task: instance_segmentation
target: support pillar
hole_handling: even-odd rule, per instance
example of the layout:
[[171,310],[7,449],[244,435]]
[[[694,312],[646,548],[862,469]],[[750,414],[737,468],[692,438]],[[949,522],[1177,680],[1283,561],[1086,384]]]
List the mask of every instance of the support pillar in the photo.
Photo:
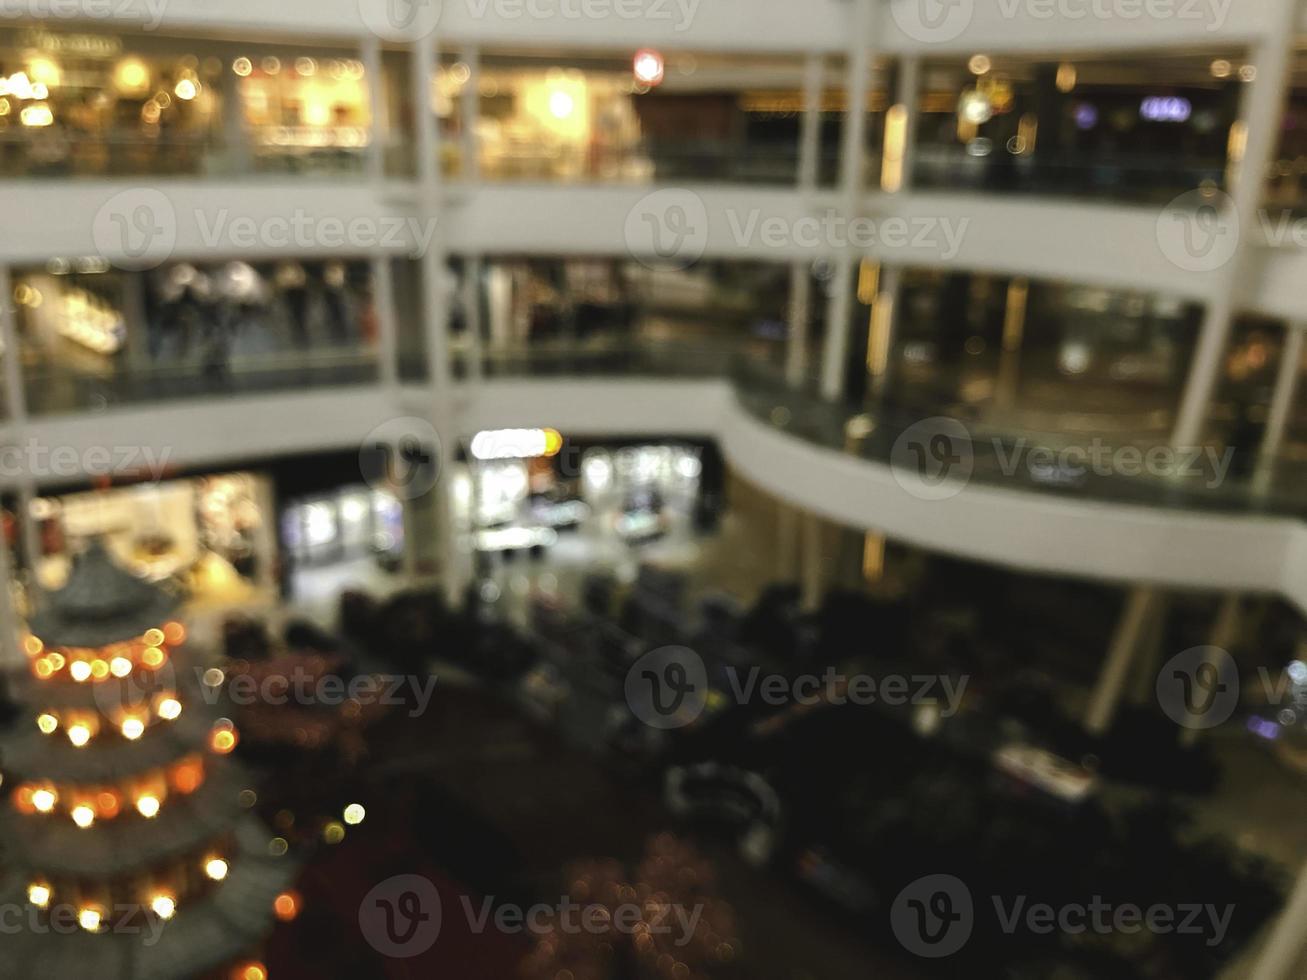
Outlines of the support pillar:
[[1271,488],[1277,458],[1281,450],[1302,371],[1304,332],[1307,328],[1307,323],[1295,322],[1287,325],[1273,397],[1252,483],[1253,493],[1265,495]]
[[[859,212],[864,198],[866,119],[872,63],[872,25],[874,9],[871,0],[853,0],[852,28],[853,34],[846,81],[847,103],[843,138],[839,200],[845,217],[851,219]],[[821,394],[826,400],[837,401],[843,394],[851,325],[853,274],[861,256],[846,251],[833,255],[834,273],[827,311],[827,325],[821,372]]]
[[1136,653],[1148,624],[1151,612],[1157,598],[1157,591],[1152,586],[1141,586],[1133,589],[1126,602],[1122,615],[1112,639],[1106,660],[1092,694],[1084,726],[1094,736],[1101,736],[1110,729]]

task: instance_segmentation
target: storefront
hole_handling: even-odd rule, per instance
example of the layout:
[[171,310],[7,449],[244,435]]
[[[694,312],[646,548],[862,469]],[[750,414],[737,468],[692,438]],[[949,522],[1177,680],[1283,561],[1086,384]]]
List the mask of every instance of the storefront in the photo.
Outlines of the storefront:
[[472,540],[473,550],[481,556],[525,551],[543,555],[566,536],[633,549],[675,533],[690,531],[700,513],[704,447],[685,443],[588,444],[567,440],[554,429],[513,429],[481,431],[468,443],[465,461],[455,474],[456,520]]
[[[296,172],[336,172],[362,169],[363,150],[374,136],[365,67],[350,50],[260,45],[142,35],[79,33],[26,28],[0,31],[0,172],[7,175],[132,174],[197,174],[268,170]],[[398,103],[388,85],[384,105]]]
[[31,515],[37,523],[42,553],[35,568],[40,585],[47,590],[63,586],[73,560],[93,537],[102,539],[114,557],[133,573],[152,581],[174,580],[184,585],[195,600],[221,603],[240,601],[272,587],[276,557],[267,517],[271,509],[271,486],[266,477],[250,473],[233,473],[150,483],[35,499]]

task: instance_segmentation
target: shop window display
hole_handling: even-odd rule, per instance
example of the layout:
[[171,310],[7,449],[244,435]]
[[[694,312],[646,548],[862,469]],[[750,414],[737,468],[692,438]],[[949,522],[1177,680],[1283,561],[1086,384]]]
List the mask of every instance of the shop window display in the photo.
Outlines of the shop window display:
[[[393,84],[366,78],[365,67],[350,51],[243,45],[208,40],[54,31],[32,28],[0,32],[0,173],[11,176],[152,175],[270,172],[300,174],[362,172],[365,149],[379,133],[392,153],[384,122],[372,120],[369,84],[383,85],[387,116],[400,117]],[[403,69],[390,62],[387,75]]]
[[267,585],[275,558],[267,524],[271,493],[266,478],[241,472],[200,478],[156,482],[36,500],[32,515],[38,521],[43,552],[36,562],[36,579],[45,590],[60,588],[68,577],[72,557],[86,540],[100,539],[119,562],[136,575],[151,581],[182,583],[201,601],[229,602],[250,599],[256,586]]
[[[625,182],[683,179],[788,184],[796,180],[802,62],[797,58],[735,57],[680,52],[662,56],[661,72],[652,74],[629,54],[544,59],[523,54],[497,52],[484,55],[478,84],[479,114],[477,133],[481,174],[492,179],[593,180]],[[835,158],[837,134],[822,130],[824,157]],[[452,106],[464,80],[452,73],[445,85]]]
[[544,357],[555,351],[561,356],[614,356],[667,354],[667,366],[674,370],[711,371],[737,356],[753,363],[781,364],[788,327],[789,266],[777,263],[700,263],[687,270],[651,269],[636,262],[604,259],[503,259],[488,264],[483,285],[487,314],[488,344],[493,364],[497,352],[511,355],[527,347]]
[[1130,62],[1085,60],[1045,61],[978,55],[965,62],[935,62],[923,70],[914,178],[920,187],[968,187],[991,191],[1055,194],[1164,202],[1190,189],[1224,187],[1231,128],[1237,118],[1240,90],[1250,75],[1239,70],[1243,60],[1217,52],[1153,57]]
[[55,260],[40,269],[21,270],[14,283],[29,404],[38,412],[63,410],[80,405],[191,396],[237,389],[365,380],[375,371],[374,351],[378,327],[369,267],[361,261],[193,264],[181,261],[141,275],[111,270],[100,260]]

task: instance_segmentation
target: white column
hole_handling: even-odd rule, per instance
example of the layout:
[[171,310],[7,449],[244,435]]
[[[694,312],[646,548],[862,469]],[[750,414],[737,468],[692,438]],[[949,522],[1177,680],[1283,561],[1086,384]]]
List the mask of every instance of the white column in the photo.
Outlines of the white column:
[[1252,61],[1257,71],[1256,79],[1246,84],[1241,97],[1240,120],[1245,136],[1241,159],[1233,174],[1229,194],[1241,232],[1241,248],[1219,272],[1220,285],[1208,303],[1172,436],[1172,445],[1183,447],[1198,445],[1202,438],[1209,407],[1221,372],[1235,306],[1234,295],[1245,247],[1260,232],[1257,215],[1265,190],[1265,175],[1277,147],[1296,24],[1296,0],[1278,0],[1277,27],[1251,49]]
[[808,339],[811,310],[811,278],[808,261],[800,261],[792,264],[790,272],[789,321],[785,372],[786,382],[793,387],[801,387],[808,372]]
[[379,381],[384,387],[391,388],[397,387],[399,383],[398,356],[398,318],[395,300],[392,258],[386,254],[373,257],[370,262],[373,290],[373,299],[377,321],[377,344],[376,351]]
[[[18,618],[12,600],[13,565],[7,540],[0,534],[0,674],[13,675],[23,668],[25,658],[18,642]],[[4,686],[0,686],[1,693]]]
[[1093,692],[1084,726],[1092,735],[1102,735],[1110,728],[1135,655],[1147,626],[1157,594],[1152,587],[1139,586],[1131,592],[1112,638],[1107,657]]
[[22,436],[27,417],[26,405],[21,366],[21,352],[12,300],[13,292],[8,266],[0,266],[0,340],[3,344],[3,370],[6,418],[16,437]]
[[823,594],[823,569],[824,557],[822,543],[822,526],[820,518],[811,514],[804,514],[802,518],[801,592],[803,608],[807,611],[814,611],[820,608]]
[[[803,113],[800,132],[797,175],[797,185],[800,191],[812,191],[817,187],[820,161],[820,122],[825,60],[823,55],[809,54],[805,61],[803,87]],[[808,372],[808,337],[811,306],[811,261],[803,260],[792,263],[790,282],[789,327],[785,370],[787,383],[794,386],[801,385]]]
[[223,152],[228,170],[234,174],[249,174],[252,170],[252,148],[249,133],[245,125],[244,106],[241,96],[241,79],[229,70],[229,66],[225,66],[221,76],[220,90],[221,102],[221,118],[223,133]]
[[896,102],[905,107],[906,113],[903,137],[902,162],[902,180],[900,190],[909,190],[912,186],[913,169],[915,161],[915,150],[916,134],[920,115],[921,59],[916,55],[905,55],[900,58]]
[[1290,413],[1293,406],[1302,369],[1303,341],[1307,323],[1294,322],[1287,325],[1273,397],[1253,480],[1253,493],[1266,494],[1271,487],[1276,461],[1282,446]]
[[1307,864],[1300,871],[1293,889],[1250,974],[1250,980],[1290,980],[1290,977],[1303,975],[1295,970],[1307,951]]
[[[839,199],[845,218],[852,219],[858,212],[864,197],[866,118],[872,61],[871,43],[873,11],[872,0],[853,0],[852,23],[846,84],[847,108],[843,137],[840,189]],[[838,400],[843,393],[852,306],[853,274],[860,257],[850,251],[835,255],[832,290],[827,309],[827,325],[821,377],[821,394],[827,400]]]
[[483,372],[482,353],[482,342],[483,324],[481,294],[482,261],[479,256],[467,255],[464,260],[463,291],[462,302],[465,319],[465,327],[468,337],[468,374],[470,378],[480,378]]
[[480,180],[479,157],[479,147],[476,133],[479,113],[480,49],[475,46],[468,46],[461,51],[461,59],[469,70],[469,78],[460,92],[460,112],[462,124],[461,140],[462,156],[462,180],[469,182]]
[[360,59],[364,67],[364,75],[367,81],[371,122],[371,135],[366,154],[366,172],[370,180],[379,181],[384,180],[386,150],[389,139],[389,129],[385,99],[384,67],[380,40],[375,36],[368,36],[361,42]]

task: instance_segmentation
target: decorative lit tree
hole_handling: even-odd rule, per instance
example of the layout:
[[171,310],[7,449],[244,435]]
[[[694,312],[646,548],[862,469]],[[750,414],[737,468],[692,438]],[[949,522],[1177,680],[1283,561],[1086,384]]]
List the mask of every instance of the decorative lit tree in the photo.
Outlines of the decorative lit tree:
[[22,931],[0,939],[0,977],[173,978],[226,969],[238,980],[266,980],[265,967],[246,958],[271,925],[275,901],[295,871],[284,849],[246,809],[256,801],[239,766],[229,757],[238,733],[202,696],[203,686],[220,687],[222,675],[204,676],[186,660],[184,625],[174,619],[178,597],[117,567],[99,541],[93,541],[76,562],[66,587],[49,598],[22,638],[31,674],[19,684],[18,698],[27,708],[0,746],[5,788],[10,794],[4,829],[6,874],[0,877],[0,901],[6,909],[25,908]]

